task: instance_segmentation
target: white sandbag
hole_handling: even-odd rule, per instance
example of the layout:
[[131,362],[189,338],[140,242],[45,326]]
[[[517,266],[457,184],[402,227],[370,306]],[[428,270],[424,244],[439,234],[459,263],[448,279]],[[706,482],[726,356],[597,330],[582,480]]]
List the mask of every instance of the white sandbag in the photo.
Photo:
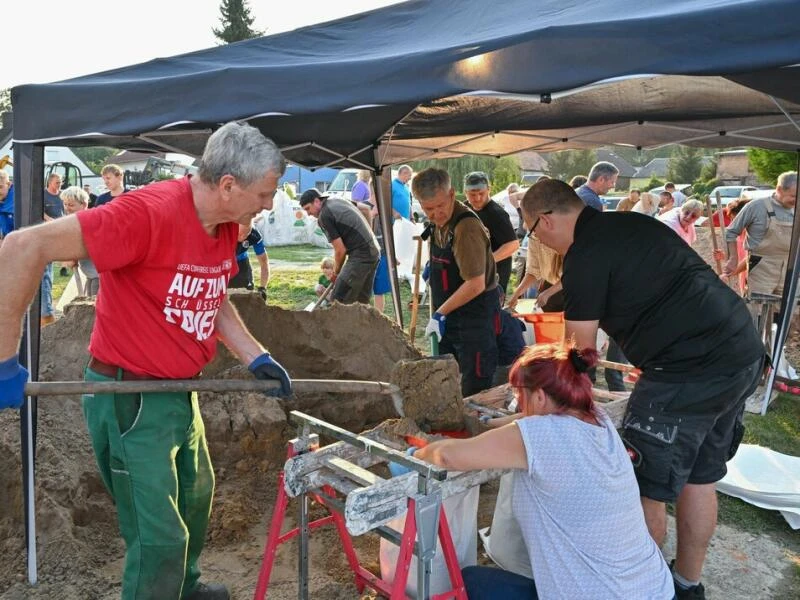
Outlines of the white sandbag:
[[[464,492],[445,499],[443,504],[460,568],[477,565],[477,512],[479,497],[479,487],[475,486]],[[452,586],[442,550],[437,535],[436,551],[432,563],[430,582],[431,595],[440,594],[452,589]],[[391,583],[394,579],[394,574],[400,550],[399,546],[381,538],[379,552],[381,578]],[[405,593],[411,598],[417,598],[417,558],[412,556]],[[389,521],[388,526],[402,534],[405,523],[405,516]]]
[[74,299],[79,296],[82,288],[77,279],[78,275],[77,274],[73,274],[69,281],[56,305],[56,311],[63,312],[65,306],[69,304]]
[[[501,477],[491,528],[485,528],[480,531],[481,540],[488,556],[501,568],[533,580],[533,575],[528,552],[517,521],[513,514],[512,505],[514,472],[508,472]],[[492,538],[497,542],[492,544]]]
[[277,190],[273,204],[273,209],[269,211],[265,210],[258,216],[254,225],[262,236],[265,246],[297,245],[310,243],[326,247],[330,246],[320,229],[321,243],[314,233],[318,228],[316,219],[311,217],[300,207],[298,202],[293,200],[283,190]]
[[754,505],[767,509],[780,511],[793,529],[800,529],[800,457],[789,456],[757,445],[742,444],[733,459],[727,463],[727,475],[716,484],[717,490],[728,495],[734,496]]
[[[400,262],[397,267],[398,278],[413,282],[417,243],[413,238],[420,235],[424,229],[424,225],[420,223],[415,223],[403,218],[394,220],[393,229],[396,259]],[[428,259],[428,244],[423,242],[421,256],[421,269],[423,269]]]

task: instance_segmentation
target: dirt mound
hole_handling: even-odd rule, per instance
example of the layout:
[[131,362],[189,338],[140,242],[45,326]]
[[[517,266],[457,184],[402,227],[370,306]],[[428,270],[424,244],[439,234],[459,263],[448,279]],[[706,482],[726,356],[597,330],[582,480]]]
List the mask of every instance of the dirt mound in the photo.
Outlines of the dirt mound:
[[458,362],[450,355],[441,357],[399,361],[394,367],[390,382],[397,384],[404,401],[403,406],[405,414],[425,430],[461,430],[464,425],[464,411],[460,385]]

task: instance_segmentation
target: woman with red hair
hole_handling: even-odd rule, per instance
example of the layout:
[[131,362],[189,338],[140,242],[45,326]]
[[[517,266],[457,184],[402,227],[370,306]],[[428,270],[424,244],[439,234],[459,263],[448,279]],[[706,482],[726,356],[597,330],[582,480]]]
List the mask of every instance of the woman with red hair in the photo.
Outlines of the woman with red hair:
[[559,344],[530,346],[515,362],[508,377],[518,402],[519,414],[497,420],[496,427],[472,439],[438,441],[415,451],[415,457],[455,471],[498,468],[515,469],[513,511],[530,557],[534,580],[504,570],[487,567],[466,567],[463,572],[469,600],[500,598],[504,600],[548,598],[606,598],[664,600],[673,598],[675,593],[670,571],[646,527],[630,457],[607,414],[593,402],[592,387],[587,372],[597,361],[597,352]]

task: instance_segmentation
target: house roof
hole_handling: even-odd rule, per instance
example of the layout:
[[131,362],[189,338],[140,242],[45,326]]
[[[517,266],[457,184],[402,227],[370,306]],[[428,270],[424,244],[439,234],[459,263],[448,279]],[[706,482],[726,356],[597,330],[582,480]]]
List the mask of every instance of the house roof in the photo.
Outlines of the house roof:
[[623,158],[611,151],[601,148],[596,151],[597,160],[610,162],[616,166],[619,170],[619,176],[630,178],[635,176],[637,172],[637,168],[632,165]]
[[644,178],[656,176],[657,177],[665,177],[667,174],[669,158],[655,158],[643,166],[636,170],[634,177],[637,178]]
[[521,169],[524,171],[539,171],[543,172],[547,171],[548,167],[547,161],[538,152],[532,151],[525,151],[517,154]]

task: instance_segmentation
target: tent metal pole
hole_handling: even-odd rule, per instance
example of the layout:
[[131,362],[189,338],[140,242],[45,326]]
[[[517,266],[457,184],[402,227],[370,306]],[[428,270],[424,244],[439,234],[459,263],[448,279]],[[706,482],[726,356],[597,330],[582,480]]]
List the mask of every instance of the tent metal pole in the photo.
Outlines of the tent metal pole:
[[[38,405],[36,397],[26,397],[20,413],[21,452],[27,558],[27,574],[29,584],[34,585],[38,582],[36,544],[35,473],[35,454]],[[43,202],[44,146],[14,143],[14,181],[16,182],[15,227],[19,228],[43,221]],[[19,355],[21,364],[27,368],[32,380],[39,380],[40,314],[41,295],[36,293],[28,310]]]
[[155,145],[164,150],[168,152],[172,152],[189,155],[191,153],[186,150],[170,144],[165,143],[153,138],[148,135],[137,135],[136,138],[147,142]]
[[[800,211],[795,208],[795,212],[790,245],[787,261],[787,269],[784,282],[781,304],[781,312],[776,334],[773,344],[772,361],[773,367],[769,372],[761,408],[761,415],[765,415],[768,407],[777,369],[788,332],[795,306],[800,268]],[[800,151],[797,151],[797,165],[796,170],[800,170]]]
[[800,146],[800,139],[788,141],[758,136],[754,136],[743,134],[728,133],[727,137],[758,141],[767,142],[774,144],[785,144],[789,148],[785,151],[791,151]]
[[[384,169],[378,169],[373,176],[373,188],[378,208],[378,215],[383,235],[383,246],[382,251],[386,257],[389,270],[392,297],[395,310],[395,319],[398,325],[403,328],[403,319],[402,308],[396,264],[396,258],[392,224],[391,181],[391,169],[388,170],[388,177],[384,173]],[[384,179],[388,181],[388,185],[384,186]],[[378,158],[376,149],[376,163]]]
[[768,96],[777,107],[784,115],[791,124],[800,132],[800,125],[785,109],[774,96],[768,95]]

